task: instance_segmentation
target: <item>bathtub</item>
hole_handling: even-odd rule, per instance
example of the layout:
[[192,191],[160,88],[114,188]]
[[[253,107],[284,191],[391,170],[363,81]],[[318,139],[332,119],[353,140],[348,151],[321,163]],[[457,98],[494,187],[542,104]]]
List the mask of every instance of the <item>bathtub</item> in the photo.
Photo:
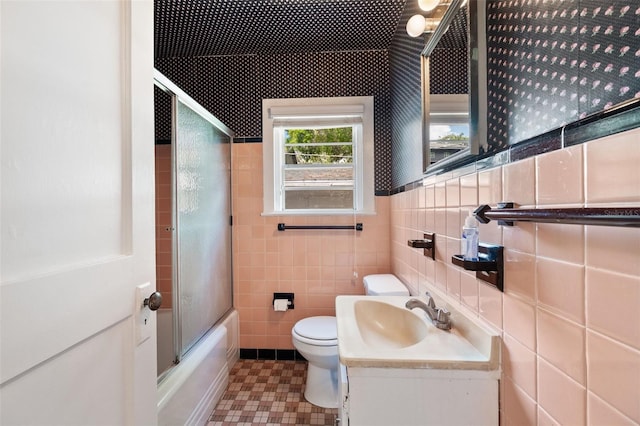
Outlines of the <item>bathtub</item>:
[[224,392],[229,381],[229,370],[239,358],[238,335],[239,328],[237,311],[233,310],[224,317],[222,321],[207,333],[201,340],[162,380],[158,386],[157,410],[158,414],[158,425],[204,425]]

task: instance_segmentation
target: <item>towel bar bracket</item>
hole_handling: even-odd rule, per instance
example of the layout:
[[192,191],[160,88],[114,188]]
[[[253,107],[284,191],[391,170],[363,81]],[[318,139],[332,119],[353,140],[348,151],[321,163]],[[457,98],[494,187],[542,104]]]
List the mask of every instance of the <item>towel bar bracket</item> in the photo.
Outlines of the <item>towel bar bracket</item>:
[[420,240],[408,240],[408,246],[415,248],[422,248],[424,256],[429,257],[433,260],[435,260],[435,244],[436,242],[435,237],[435,233],[429,233],[425,232],[423,235],[424,239]]

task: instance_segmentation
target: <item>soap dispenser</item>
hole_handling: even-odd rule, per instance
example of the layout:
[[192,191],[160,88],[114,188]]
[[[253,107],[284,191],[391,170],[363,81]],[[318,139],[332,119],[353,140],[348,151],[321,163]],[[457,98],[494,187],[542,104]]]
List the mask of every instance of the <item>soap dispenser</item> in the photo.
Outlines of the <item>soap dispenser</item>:
[[473,216],[471,210],[468,217],[466,217],[464,226],[462,230],[461,245],[463,259],[469,261],[478,261],[479,232],[477,220]]

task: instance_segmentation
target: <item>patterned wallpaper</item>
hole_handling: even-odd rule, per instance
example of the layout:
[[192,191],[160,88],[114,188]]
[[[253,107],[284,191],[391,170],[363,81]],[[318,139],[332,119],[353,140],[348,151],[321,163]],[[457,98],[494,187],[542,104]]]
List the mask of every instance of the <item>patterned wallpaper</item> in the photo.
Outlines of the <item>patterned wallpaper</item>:
[[448,30],[442,37],[430,55],[430,94],[466,94],[469,90],[468,67],[468,40],[467,7],[462,7],[458,12],[449,26]]
[[421,84],[420,53],[424,46],[424,40],[420,38],[413,38],[407,35],[405,28],[408,20],[412,15],[421,13],[416,1],[409,0],[401,17],[389,50],[390,71],[391,113],[391,124],[392,182],[391,189],[416,180],[422,175],[422,153],[421,118]]
[[156,144],[171,144],[171,124],[172,120],[171,113],[171,96],[156,86],[154,86],[154,116],[155,140]]
[[[640,94],[640,6],[637,0],[487,0],[488,96],[489,153],[502,151],[510,145],[541,134]],[[376,95],[376,191],[387,191],[419,179],[422,175],[420,120],[420,76],[419,57],[423,41],[407,36],[404,28],[409,17],[418,12],[416,1],[408,0],[388,49],[363,51],[289,52],[285,54],[236,54],[232,56],[182,57],[157,57],[156,67],[190,94],[242,137],[261,139],[261,98],[282,97]],[[187,28],[170,35],[157,31],[156,56],[170,55],[187,56],[208,52],[195,41],[178,51],[170,45],[186,37]],[[460,90],[455,78],[455,53],[443,56],[444,77],[432,83],[434,90]],[[215,43],[223,47],[236,42],[231,33],[221,33]],[[171,0],[162,15],[164,20],[183,3]],[[279,47],[290,50],[309,42],[307,37]],[[189,15],[186,22],[202,24],[202,19]],[[217,7],[232,7],[231,2],[216,1]],[[303,0],[317,3],[317,7],[326,0]],[[166,1],[156,0],[156,9]],[[205,12],[189,11],[191,15]]]
[[570,0],[545,2],[546,8],[542,9],[538,0],[494,0],[487,3],[489,118],[489,142],[491,151],[499,151],[512,144],[546,132],[633,97],[640,97],[640,3],[636,0]]
[[186,57],[261,54],[286,54],[306,52],[337,51],[358,51],[387,49],[406,0],[205,0],[155,0],[155,57]]
[[[514,144],[542,134],[631,98],[640,96],[640,3],[636,0],[487,0],[488,92],[488,149],[484,154],[499,152]],[[419,89],[419,66],[415,63],[416,47],[410,44],[399,26],[390,49],[390,70],[392,85],[392,115],[393,189],[421,178],[419,162],[415,159],[421,148],[416,122],[419,118],[420,100],[416,93]],[[401,20],[405,22],[414,12],[410,0]]]
[[[420,91],[419,53],[424,45],[422,40],[408,37],[404,29],[409,12],[418,13],[416,2],[403,0],[364,0],[345,2],[334,0],[296,0],[294,4],[253,0],[238,2],[211,1],[194,8],[194,3],[175,0],[156,0],[156,67],[236,132],[238,137],[261,141],[261,98],[282,97],[376,95],[375,189],[383,193],[392,189],[392,158],[402,155],[414,163],[419,175],[407,178],[412,181],[421,174],[421,156],[411,147],[417,142],[417,149],[421,150],[419,119]],[[453,93],[466,90],[463,86],[466,79],[452,69],[462,69],[461,54],[436,55],[447,68],[440,78],[436,73],[431,85],[436,93]],[[465,43],[464,32],[456,20],[447,34],[446,47],[454,49]],[[397,96],[389,97],[390,61],[400,69],[394,77]],[[287,23],[299,21],[296,25],[312,25],[312,29],[292,32]],[[169,129],[158,123],[158,140],[166,140]],[[394,27],[407,2],[402,21],[397,25],[392,47],[388,49]],[[354,13],[344,11],[345,6],[356,11],[358,18],[348,22],[344,19]],[[330,17],[338,18],[340,30],[337,34],[333,24],[327,24]],[[358,25],[377,28],[375,33],[358,30]],[[313,19],[301,18],[300,13],[313,14]],[[272,33],[268,38],[263,33],[265,27]],[[390,60],[389,53],[403,52]],[[303,53],[313,49],[329,51]],[[157,117],[168,114],[157,111]],[[363,50],[375,46],[378,50]]]
[[430,94],[465,94],[469,91],[467,66],[468,60],[468,53],[467,49],[449,49],[436,47],[430,55]]
[[201,104],[236,133],[236,140],[250,139],[259,143],[262,139],[261,101],[265,98],[322,97],[343,96],[375,96],[375,191],[388,191],[391,187],[391,129],[389,87],[389,63],[387,50],[367,51],[316,52],[281,55],[255,55],[215,56],[191,58],[156,58],[156,68]]
[[[407,36],[405,26],[411,16],[422,13],[415,1],[408,1],[395,33],[389,50],[391,85],[392,156],[393,160],[391,189],[416,180],[422,176],[421,96],[421,84],[420,55],[424,45],[424,39]],[[468,87],[466,56],[466,24],[457,15],[431,56],[430,92],[434,94],[448,94],[467,93]]]

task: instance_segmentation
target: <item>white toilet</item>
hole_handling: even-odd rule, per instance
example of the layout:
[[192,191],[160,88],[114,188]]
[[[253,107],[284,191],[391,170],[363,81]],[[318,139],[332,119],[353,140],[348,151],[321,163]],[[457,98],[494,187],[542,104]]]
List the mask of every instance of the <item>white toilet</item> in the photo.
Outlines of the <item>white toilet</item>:
[[377,296],[411,296],[405,285],[393,274],[375,274],[366,276],[363,278],[363,282],[366,295]]
[[[297,322],[292,329],[292,339],[294,347],[303,355],[308,362],[307,376],[304,393],[305,399],[315,405],[327,408],[336,408],[339,404],[338,379],[338,369],[339,365],[338,354],[336,318],[331,316],[317,316],[303,319]],[[395,276],[391,274],[376,274],[363,277],[363,281],[366,294],[374,296],[410,296],[409,292],[402,282]]]

